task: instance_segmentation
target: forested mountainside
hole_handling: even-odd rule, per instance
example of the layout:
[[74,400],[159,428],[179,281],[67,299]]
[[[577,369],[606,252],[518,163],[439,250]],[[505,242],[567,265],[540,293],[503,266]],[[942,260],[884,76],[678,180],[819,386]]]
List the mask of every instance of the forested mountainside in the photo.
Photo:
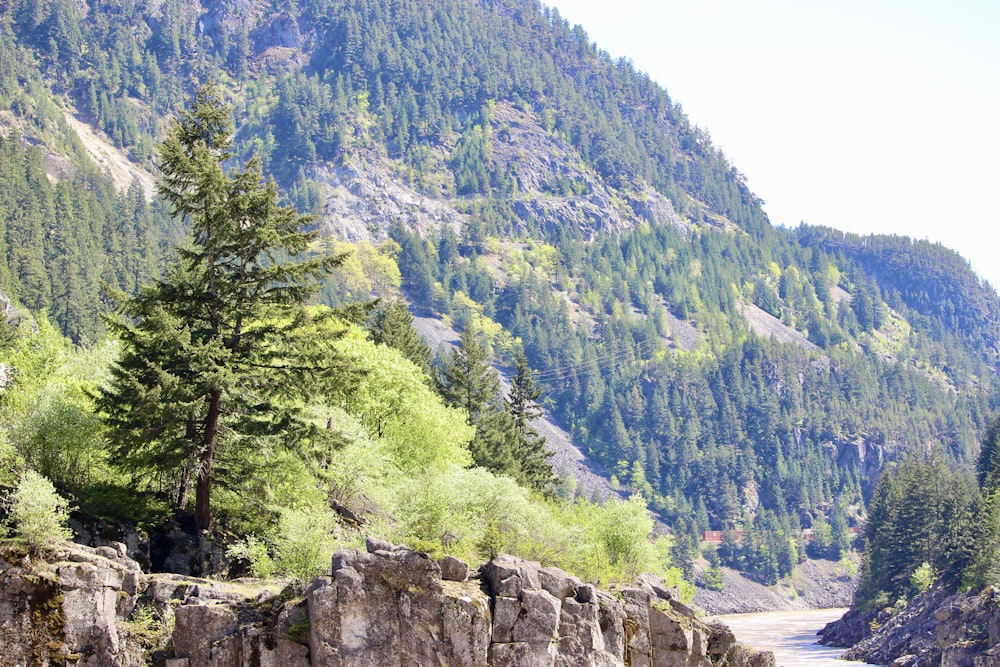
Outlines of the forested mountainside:
[[73,115],[94,126],[135,162],[153,170],[153,146],[198,84],[211,79],[236,110],[235,150],[241,159],[255,153],[290,202],[313,215],[323,236],[315,252],[355,251],[319,295],[330,305],[395,294],[462,329],[476,328],[501,365],[524,352],[553,414],[618,483],[642,495],[676,531],[686,559],[703,529],[746,528],[745,543],[726,550],[728,561],[769,581],[786,573],[799,556],[794,538],[801,527],[835,526],[832,553],[841,549],[885,463],[911,452],[937,451],[959,468],[973,461],[995,402],[998,297],[960,258],[939,246],[896,238],[858,238],[822,228],[774,229],[739,172],[663,88],[623,60],[613,60],[552,10],[532,0],[309,0],[274,2],[13,0],[0,9],[0,121],[4,129],[1,215],[0,287],[23,305],[48,316],[76,343],[102,336],[100,280],[129,292],[155,273],[178,231],[157,202],[147,203],[136,190],[112,193],[110,182],[89,168],[64,119]]

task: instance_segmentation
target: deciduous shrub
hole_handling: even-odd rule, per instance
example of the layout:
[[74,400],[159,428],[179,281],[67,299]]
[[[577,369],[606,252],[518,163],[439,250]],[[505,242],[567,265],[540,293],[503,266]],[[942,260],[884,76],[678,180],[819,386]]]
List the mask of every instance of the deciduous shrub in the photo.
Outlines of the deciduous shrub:
[[72,533],[68,527],[69,504],[67,500],[59,496],[51,482],[35,471],[28,470],[22,476],[16,488],[4,501],[8,514],[8,522],[12,525],[15,535],[25,540],[29,548],[36,552],[53,542],[72,538]]

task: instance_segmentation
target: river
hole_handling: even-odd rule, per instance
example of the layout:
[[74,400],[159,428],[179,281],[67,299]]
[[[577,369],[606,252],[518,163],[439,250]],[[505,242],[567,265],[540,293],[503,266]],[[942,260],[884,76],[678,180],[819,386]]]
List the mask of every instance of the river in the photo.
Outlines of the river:
[[817,644],[817,632],[828,623],[842,616],[846,609],[809,609],[801,610],[727,615],[714,617],[730,627],[739,641],[755,649],[773,651],[778,665],[784,667],[863,667],[865,663],[842,661],[837,658],[845,649],[830,648]]

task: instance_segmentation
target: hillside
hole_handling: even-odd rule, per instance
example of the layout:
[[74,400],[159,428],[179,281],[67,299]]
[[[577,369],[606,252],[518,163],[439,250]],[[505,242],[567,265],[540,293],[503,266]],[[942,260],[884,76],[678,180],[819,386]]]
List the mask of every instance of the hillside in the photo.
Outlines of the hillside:
[[[820,525],[837,526],[830,550],[848,549],[846,528],[859,522],[883,466],[911,451],[938,450],[958,468],[971,464],[994,406],[1000,302],[959,257],[939,248],[899,239],[864,240],[826,230],[773,228],[740,173],[664,89],[623,60],[612,60],[553,10],[535,2],[301,0],[297,3],[189,1],[130,3],[14,0],[0,9],[0,100],[5,131],[1,198],[0,288],[35,313],[45,313],[74,342],[94,342],[102,337],[100,281],[129,293],[158,273],[179,231],[141,181],[124,192],[91,166],[68,117],[79,119],[141,169],[153,170],[153,148],[196,84],[212,79],[235,109],[237,155],[258,155],[288,201],[317,216],[318,253],[354,248],[354,255],[324,286],[319,298],[331,306],[374,296],[406,296],[413,309],[458,330],[476,326],[499,363],[510,365],[523,350],[543,390],[548,414],[626,492],[640,493],[678,535],[675,555],[689,568],[702,531],[741,528],[750,536],[727,561],[767,583],[787,575],[802,555],[799,530]],[[20,216],[28,199],[39,214]]]

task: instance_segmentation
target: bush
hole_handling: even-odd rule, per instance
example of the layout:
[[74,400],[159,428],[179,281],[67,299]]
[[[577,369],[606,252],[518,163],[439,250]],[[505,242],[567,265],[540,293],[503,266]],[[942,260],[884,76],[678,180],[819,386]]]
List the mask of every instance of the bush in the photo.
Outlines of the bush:
[[332,516],[315,507],[307,509],[288,509],[282,511],[276,548],[275,566],[278,571],[283,572],[300,583],[304,583],[319,575],[330,567],[331,558],[338,545],[331,531],[333,520]]
[[23,474],[16,488],[4,501],[8,514],[8,522],[13,525],[15,535],[25,540],[32,551],[38,552],[49,543],[72,538],[72,533],[68,527],[69,504],[67,500],[59,496],[51,482],[37,472],[30,470]]
[[934,582],[936,575],[931,565],[925,561],[915,569],[910,578],[910,582],[914,590],[917,594],[921,593],[929,589]]
[[226,555],[230,558],[248,561],[251,576],[263,579],[271,577],[274,572],[275,564],[269,553],[266,543],[252,534],[247,536],[242,540],[231,545],[227,548]]

